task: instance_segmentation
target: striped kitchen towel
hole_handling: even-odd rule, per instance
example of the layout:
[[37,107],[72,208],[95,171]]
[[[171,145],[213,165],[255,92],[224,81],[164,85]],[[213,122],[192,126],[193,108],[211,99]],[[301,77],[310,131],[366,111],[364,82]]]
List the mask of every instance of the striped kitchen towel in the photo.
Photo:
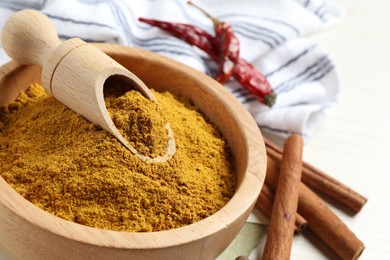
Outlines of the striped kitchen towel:
[[[278,96],[276,103],[271,109],[261,104],[244,88],[233,79],[224,84],[248,110],[253,116],[264,133],[285,137],[291,133],[298,133],[307,139],[313,134],[316,126],[326,110],[337,102],[340,89],[340,85],[335,67],[330,58],[318,45],[304,36],[322,31],[335,23],[340,15],[340,8],[324,0],[215,0],[211,1],[199,0],[194,2],[212,14],[218,19],[231,24],[240,42],[240,55],[265,74]],[[213,23],[200,12],[186,3],[186,0],[139,0],[135,1],[119,0],[0,0],[0,28],[4,24],[5,20],[16,11],[27,8],[41,11],[53,21],[62,40],[77,37],[89,42],[107,42],[142,48],[173,58],[211,76],[215,73],[216,65],[201,51],[155,28],[139,22],[138,18],[143,17],[196,25],[213,34]],[[0,47],[0,65],[10,60]]]

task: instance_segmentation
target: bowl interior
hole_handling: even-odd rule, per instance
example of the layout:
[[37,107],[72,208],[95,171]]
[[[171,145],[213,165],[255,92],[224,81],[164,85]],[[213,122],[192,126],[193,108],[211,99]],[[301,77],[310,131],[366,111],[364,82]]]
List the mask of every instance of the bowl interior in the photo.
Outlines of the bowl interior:
[[[161,91],[167,91],[189,97],[218,127],[226,139],[232,151],[238,176],[238,180],[235,195],[223,208],[211,216],[201,221],[181,228],[165,231],[145,233],[131,233],[100,230],[69,222],[53,216],[36,207],[20,196],[0,177],[0,212],[7,212],[0,216],[1,220],[21,222],[16,227],[18,234],[15,239],[25,236],[36,236],[36,246],[43,246],[39,239],[43,234],[47,235],[44,241],[51,239],[61,239],[63,247],[68,246],[87,254],[93,255],[97,248],[108,249],[134,249],[141,255],[143,249],[155,250],[155,257],[161,256],[161,252],[155,249],[164,249],[165,256],[182,256],[195,255],[202,259],[213,258],[223,251],[233,239],[245,222],[260,192],[265,177],[266,157],[263,140],[257,125],[242,105],[225,89],[220,84],[208,77],[182,64],[152,53],[142,50],[103,44],[94,45],[102,50],[136,75],[149,87]],[[41,68],[34,66],[19,66],[12,62],[0,68],[0,106],[10,102],[22,91],[33,83],[40,83]],[[4,248],[12,248],[12,238],[7,243],[0,239],[0,246]],[[20,229],[29,227],[28,232]],[[0,231],[5,228],[0,223]],[[178,247],[185,248],[183,252]],[[148,255],[152,257],[154,253]]]

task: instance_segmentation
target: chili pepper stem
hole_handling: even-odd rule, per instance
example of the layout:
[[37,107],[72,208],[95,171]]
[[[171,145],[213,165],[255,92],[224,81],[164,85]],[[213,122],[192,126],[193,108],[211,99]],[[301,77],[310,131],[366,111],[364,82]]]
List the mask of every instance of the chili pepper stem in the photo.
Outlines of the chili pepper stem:
[[276,100],[276,94],[273,92],[264,97],[264,102],[267,106],[271,107],[275,104]]
[[196,8],[200,11],[210,19],[211,19],[215,28],[221,23],[220,21],[211,15],[203,9],[200,7],[196,5],[191,1],[187,1],[187,5],[188,4]]

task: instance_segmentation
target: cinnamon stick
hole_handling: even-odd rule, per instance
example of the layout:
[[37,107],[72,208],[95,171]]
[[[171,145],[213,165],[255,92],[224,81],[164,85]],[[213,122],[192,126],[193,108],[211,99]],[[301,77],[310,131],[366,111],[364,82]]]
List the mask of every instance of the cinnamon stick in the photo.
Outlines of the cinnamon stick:
[[[269,219],[270,219],[274,200],[274,194],[272,190],[267,186],[269,185],[264,184],[258,199],[256,203],[256,207],[260,209],[265,216]],[[305,229],[307,225],[307,221],[297,212],[296,211],[295,222],[295,226],[294,233],[296,234],[300,233]]]
[[304,231],[308,224],[307,220],[304,218],[303,218],[301,214],[298,213],[300,212],[296,212],[295,225],[295,233],[297,234],[302,232],[303,231]]
[[[306,184],[333,199],[348,208],[354,213],[358,213],[365,204],[368,199],[361,195],[347,186],[341,183],[332,177],[326,174],[322,171],[313,166],[306,162],[303,162],[302,173],[302,181]],[[266,138],[264,138],[268,155],[280,162],[282,158],[282,149],[272,142]]]
[[264,184],[261,191],[259,196],[256,202],[255,206],[261,210],[265,215],[268,219],[270,219],[272,210],[273,200],[269,197],[263,191],[265,187],[265,184]]
[[[364,245],[339,217],[338,218],[320,198],[304,184],[300,182],[299,189],[299,194],[298,209],[300,213],[308,222],[308,226],[317,236],[343,259],[357,259],[363,251],[365,247]],[[279,162],[272,157],[268,155],[267,168],[267,172],[265,182],[271,187],[276,187],[278,182]]]
[[287,138],[280,168],[280,171],[275,196],[270,222],[267,238],[263,253],[262,259],[266,260],[271,259],[290,259],[291,250],[295,224],[295,217],[297,209],[299,192],[298,188],[301,181],[303,140],[301,136],[293,134]]
[[304,163],[303,173],[302,178],[303,182],[321,192],[325,194],[348,208],[355,214],[359,212],[365,204],[368,199],[359,194],[355,191],[331,177],[327,175],[318,169],[308,163]]

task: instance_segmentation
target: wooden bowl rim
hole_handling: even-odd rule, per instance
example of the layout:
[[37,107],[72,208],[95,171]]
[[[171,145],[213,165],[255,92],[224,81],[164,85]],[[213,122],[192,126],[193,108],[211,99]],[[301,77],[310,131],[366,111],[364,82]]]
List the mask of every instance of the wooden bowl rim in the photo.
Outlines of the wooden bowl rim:
[[[141,233],[137,232],[122,232],[98,229],[78,224],[62,219],[42,210],[25,199],[9,186],[0,175],[0,208],[5,207],[19,217],[32,224],[57,236],[87,244],[103,247],[126,249],[145,249],[171,247],[192,242],[212,235],[220,230],[228,228],[236,219],[242,217],[243,212],[250,212],[260,192],[265,177],[266,161],[266,156],[264,144],[259,128],[247,110],[224,88],[214,88],[210,87],[209,91],[222,103],[231,107],[229,111],[235,115],[239,123],[245,120],[253,121],[250,125],[246,124],[246,129],[241,129],[241,133],[248,148],[245,176],[231,200],[221,209],[209,217],[195,223],[179,228],[163,231]],[[168,62],[193,75],[209,86],[217,84],[213,79],[183,64],[160,55],[145,50],[110,44],[93,44],[98,48],[110,55],[115,54],[121,55],[125,52],[129,59],[141,56]],[[0,80],[9,73],[22,67],[12,61],[0,67]],[[83,234],[75,238],[74,234]]]

